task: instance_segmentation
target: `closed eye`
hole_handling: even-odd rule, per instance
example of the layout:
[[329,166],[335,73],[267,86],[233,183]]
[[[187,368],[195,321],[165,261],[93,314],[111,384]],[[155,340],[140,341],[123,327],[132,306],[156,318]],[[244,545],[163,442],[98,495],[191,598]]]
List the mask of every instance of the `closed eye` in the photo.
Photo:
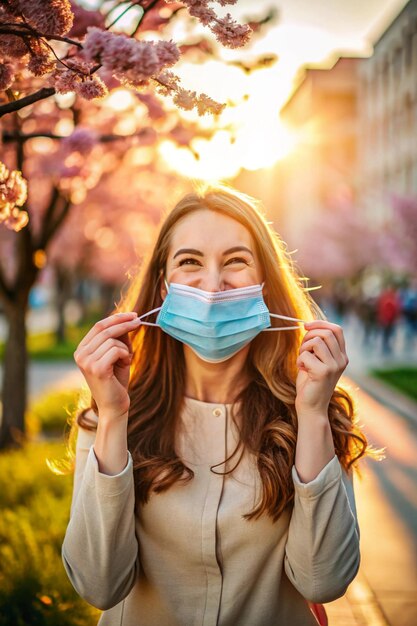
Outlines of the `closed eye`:
[[[179,262],[179,266],[186,264],[192,264],[196,263],[200,265],[200,263],[194,258],[188,258],[184,259]],[[191,261],[191,263],[187,263],[190,261]]]
[[239,262],[247,264],[247,261],[243,258],[238,257],[234,257],[234,258],[228,260],[227,263],[227,264],[234,261],[235,262]]

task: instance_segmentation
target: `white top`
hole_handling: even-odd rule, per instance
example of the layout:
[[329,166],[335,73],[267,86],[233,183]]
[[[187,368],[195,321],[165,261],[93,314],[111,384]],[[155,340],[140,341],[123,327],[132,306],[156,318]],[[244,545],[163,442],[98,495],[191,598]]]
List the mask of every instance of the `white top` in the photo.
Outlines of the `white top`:
[[[62,550],[63,561],[71,582],[82,597],[104,611],[99,622],[100,626],[311,626],[317,624],[306,601],[327,602],[341,596],[358,571],[360,559],[359,538],[352,479],[348,478],[335,455],[312,482],[302,484],[293,465],[292,474],[295,490],[294,504],[286,508],[276,523],[266,514],[257,520],[247,521],[241,516],[251,511],[260,494],[261,482],[254,457],[246,452],[237,469],[230,475],[213,474],[209,467],[223,461],[235,448],[237,431],[230,418],[231,404],[207,403],[186,397],[177,442],[178,453],[195,474],[191,482],[174,484],[167,492],[152,495],[137,517],[134,513],[133,463],[130,454],[126,468],[116,476],[100,474],[93,448],[95,433],[80,429],[77,445],[76,466],[72,512]],[[214,470],[224,471],[223,465]]]

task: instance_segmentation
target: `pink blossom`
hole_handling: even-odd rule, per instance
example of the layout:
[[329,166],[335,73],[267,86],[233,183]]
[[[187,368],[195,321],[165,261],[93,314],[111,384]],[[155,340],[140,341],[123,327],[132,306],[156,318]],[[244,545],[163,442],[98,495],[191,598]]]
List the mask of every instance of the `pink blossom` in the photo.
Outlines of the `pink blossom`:
[[0,90],[5,90],[9,88],[13,84],[14,78],[14,68],[12,63],[6,61],[1,63],[0,64]]
[[172,66],[178,61],[180,57],[180,53],[178,48],[176,44],[172,41],[159,41],[156,45],[156,50],[159,61],[162,67],[164,68]]
[[197,109],[200,116],[206,113],[211,113],[217,115],[222,112],[226,105],[225,104],[221,104],[215,101],[206,94],[202,93],[199,97],[197,101]]
[[29,51],[23,40],[19,37],[12,35],[0,35],[0,55],[6,57],[20,59],[26,56]]
[[8,176],[9,176],[9,171],[5,164],[4,163],[0,161],[0,185],[7,180]]
[[17,208],[21,206],[25,203],[27,196],[27,183],[20,171],[14,170],[10,172],[4,164],[0,162],[0,222],[9,228],[18,231],[26,225],[28,220],[27,212],[21,211]]
[[114,35],[108,31],[104,31],[96,27],[87,27],[87,34],[83,46],[84,50],[83,50],[85,58],[89,61],[99,61],[102,53],[105,49],[111,39]]
[[28,224],[29,218],[27,211],[21,211],[15,207],[10,213],[4,220],[3,222],[6,227],[11,230],[18,232]]
[[70,68],[78,73],[86,75],[90,75],[90,70],[92,69],[92,65],[87,62],[83,59],[77,56],[75,56],[65,60],[65,64]]
[[53,34],[61,36],[65,34],[71,29],[74,17],[71,8],[70,0],[15,0],[19,10],[28,23],[43,34]]
[[55,67],[55,59],[48,54],[42,54],[40,55],[36,54],[32,55],[28,64],[27,68],[30,72],[36,76],[42,76],[47,73],[51,72]]
[[172,72],[167,70],[168,71],[161,72],[158,76],[154,77],[158,84],[157,90],[161,95],[165,96],[170,94],[170,92],[178,87],[180,80],[180,78]]
[[90,77],[92,78],[83,81],[76,84],[75,89],[77,93],[85,99],[90,100],[97,98],[101,98],[107,95],[108,91],[105,85],[102,80],[98,77]]
[[76,87],[77,83],[79,83],[81,79],[76,73],[71,70],[56,71],[53,76],[53,82],[56,92],[60,94],[65,94],[74,91]]
[[104,69],[113,73],[120,81],[134,85],[140,85],[142,81],[161,72],[164,68],[175,64],[179,58],[179,50],[174,42],[137,41],[125,35],[119,35],[102,31],[96,28],[89,28],[86,37],[84,47],[84,56],[89,61],[96,61],[102,64]]
[[217,40],[226,47],[235,48],[243,46],[249,41],[252,30],[248,25],[241,25],[236,22],[229,13],[223,18],[217,18],[215,24],[209,27],[215,35]]
[[27,184],[20,171],[14,170],[9,174],[8,179],[6,183],[6,195],[7,201],[13,204],[18,206],[22,206],[25,202],[27,197]]
[[174,93],[173,100],[176,105],[177,106],[185,110],[192,110],[197,104],[197,95],[195,91],[192,91],[180,88]]
[[216,14],[213,9],[205,5],[201,4],[201,6],[198,5],[189,7],[189,11],[190,15],[197,18],[205,26],[210,24],[210,22],[216,19]]
[[156,46],[148,42],[137,42],[136,50],[132,56],[132,67],[129,69],[128,76],[133,83],[136,80],[141,80],[146,79],[158,73],[162,70],[163,66],[159,59]]
[[229,5],[235,5],[237,2],[237,0],[217,0],[217,1],[220,5],[224,7],[224,6]]
[[116,35],[112,34],[108,41],[106,46],[100,54],[100,60],[104,67],[110,68],[113,72],[124,72],[132,68],[133,62],[133,56],[135,52],[137,42],[125,35]]
[[64,152],[68,154],[72,152],[78,152],[84,156],[87,156],[92,150],[97,143],[97,135],[95,131],[89,128],[81,127],[77,127],[69,136],[64,138],[61,143],[61,146]]

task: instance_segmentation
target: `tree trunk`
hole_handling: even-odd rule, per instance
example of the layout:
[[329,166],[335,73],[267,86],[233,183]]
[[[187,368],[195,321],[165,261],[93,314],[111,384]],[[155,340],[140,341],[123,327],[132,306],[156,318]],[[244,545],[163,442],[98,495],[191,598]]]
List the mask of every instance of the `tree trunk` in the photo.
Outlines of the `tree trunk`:
[[58,316],[58,325],[56,331],[56,339],[57,343],[64,343],[66,339],[65,306],[71,295],[71,287],[72,287],[70,274],[68,270],[57,265],[55,266],[56,286],[56,295],[55,299]]
[[19,298],[18,302],[12,305],[8,305],[5,312],[9,327],[9,333],[6,341],[3,368],[2,401],[2,415],[0,427],[0,449],[7,447],[17,447],[23,442],[25,430],[24,419],[26,407],[27,385],[27,367],[28,363],[26,343],[26,335],[25,314],[27,307],[27,295],[23,298]]

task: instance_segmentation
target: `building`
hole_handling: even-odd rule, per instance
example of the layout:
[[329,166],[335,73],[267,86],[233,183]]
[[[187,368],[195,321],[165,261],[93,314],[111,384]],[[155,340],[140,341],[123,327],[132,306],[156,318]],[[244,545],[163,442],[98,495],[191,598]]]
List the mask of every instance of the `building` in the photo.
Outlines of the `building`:
[[285,233],[292,245],[298,245],[298,233],[307,228],[313,216],[341,198],[354,198],[357,181],[357,113],[358,65],[362,60],[355,58],[339,58],[330,69],[320,69],[306,68],[303,81],[281,111],[281,119],[299,134],[298,149],[280,165],[280,203],[285,211]]
[[361,205],[370,219],[381,221],[390,216],[390,194],[417,195],[417,0],[411,0],[374,45],[374,53],[370,58],[362,60],[358,67],[358,188]]

